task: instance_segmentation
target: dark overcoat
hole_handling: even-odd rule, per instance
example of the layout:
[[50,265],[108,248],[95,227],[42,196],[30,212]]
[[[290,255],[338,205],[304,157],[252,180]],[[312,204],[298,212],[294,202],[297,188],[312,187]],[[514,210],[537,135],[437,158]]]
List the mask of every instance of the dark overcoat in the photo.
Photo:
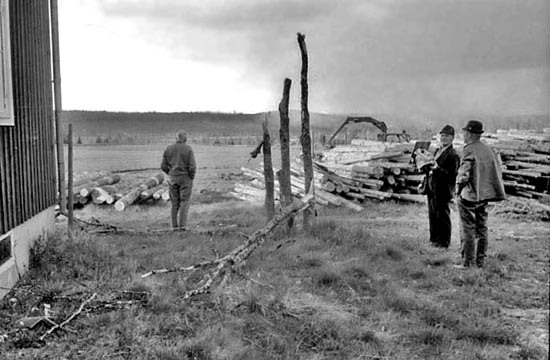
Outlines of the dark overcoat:
[[439,201],[450,201],[454,195],[455,183],[460,162],[460,158],[452,144],[447,147],[442,149],[438,149],[434,155],[437,167],[428,171],[424,180],[425,182],[425,192],[428,196],[432,196]]

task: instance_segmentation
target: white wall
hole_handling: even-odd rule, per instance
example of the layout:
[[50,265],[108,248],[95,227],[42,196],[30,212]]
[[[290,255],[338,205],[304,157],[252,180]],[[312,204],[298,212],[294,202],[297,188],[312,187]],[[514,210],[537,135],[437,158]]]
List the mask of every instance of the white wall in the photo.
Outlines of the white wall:
[[30,250],[36,240],[41,237],[46,238],[54,233],[55,214],[54,207],[50,207],[13,229],[8,233],[11,237],[12,247],[12,257],[0,266],[0,299],[2,299],[17,282],[20,278],[29,268],[29,258]]

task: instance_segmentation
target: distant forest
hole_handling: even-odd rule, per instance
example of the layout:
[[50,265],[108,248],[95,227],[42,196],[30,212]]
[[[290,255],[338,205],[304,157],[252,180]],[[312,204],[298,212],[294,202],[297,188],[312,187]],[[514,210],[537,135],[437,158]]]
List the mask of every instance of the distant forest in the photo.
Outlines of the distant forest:
[[[190,142],[214,144],[254,144],[262,135],[262,122],[267,118],[272,139],[278,139],[279,123],[279,112],[275,111],[253,114],[205,112],[184,112],[172,113],[150,112],[143,113],[69,110],[62,112],[62,122],[65,129],[69,123],[73,123],[74,141],[81,144],[142,144],[172,141],[176,131],[182,129],[188,133]],[[459,128],[469,118],[457,118],[450,120],[443,118],[424,118],[417,116],[406,117],[383,114],[332,114],[310,113],[311,130],[316,139],[333,133],[347,116],[370,116],[385,122],[390,132],[400,132],[405,130],[416,138],[428,138],[447,123]],[[532,116],[480,117],[488,131],[511,128],[540,130],[550,126],[550,115],[533,115]],[[291,137],[297,139],[300,133],[300,111],[290,111]],[[378,131],[373,127],[373,132]]]

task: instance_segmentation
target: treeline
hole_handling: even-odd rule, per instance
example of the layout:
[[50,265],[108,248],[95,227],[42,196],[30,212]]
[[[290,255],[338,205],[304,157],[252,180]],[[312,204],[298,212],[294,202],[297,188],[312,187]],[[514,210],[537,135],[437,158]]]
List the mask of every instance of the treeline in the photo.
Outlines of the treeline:
[[[208,144],[241,145],[247,145],[256,143],[257,139],[262,136],[262,123],[267,117],[271,134],[278,134],[279,126],[279,112],[258,113],[254,114],[234,113],[199,112],[165,113],[150,112],[142,113],[70,110],[62,112],[62,122],[66,131],[69,123],[73,124],[74,142],[81,144],[145,144],[172,141],[177,130],[184,130],[188,133],[190,142]],[[322,114],[312,114],[311,119],[315,129],[328,131],[338,125],[345,118],[341,116],[333,116]],[[292,112],[291,117],[291,133],[300,134],[300,112]]]
[[[66,131],[68,123],[73,123],[74,141],[79,144],[145,144],[172,141],[176,131],[181,129],[188,132],[190,142],[207,144],[246,145],[253,144],[262,134],[262,122],[267,118],[272,137],[278,138],[279,122],[279,112],[275,111],[254,114],[206,112],[182,112],[174,113],[148,112],[144,113],[70,110],[62,112],[62,123]],[[348,116],[370,116],[385,122],[389,132],[401,132],[405,130],[415,138],[428,138],[439,131],[443,125],[450,124],[458,128],[467,121],[468,117],[459,118],[410,116],[381,114],[331,114],[311,113],[310,118],[313,135],[317,139],[330,136]],[[476,117],[484,122],[486,130],[493,132],[499,129],[541,129],[550,126],[550,115],[524,115],[522,116],[510,116]],[[298,138],[300,133],[300,111],[292,110],[290,114],[291,137]],[[376,132],[377,128],[371,127],[369,131]]]

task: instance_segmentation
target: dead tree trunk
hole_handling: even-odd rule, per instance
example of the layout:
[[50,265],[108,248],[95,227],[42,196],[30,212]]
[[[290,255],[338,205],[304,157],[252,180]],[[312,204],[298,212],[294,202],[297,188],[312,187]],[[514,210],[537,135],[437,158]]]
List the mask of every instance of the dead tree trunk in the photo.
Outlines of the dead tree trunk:
[[[279,131],[281,148],[281,168],[278,173],[279,187],[281,197],[280,201],[283,208],[291,204],[292,202],[292,192],[290,176],[290,152],[289,145],[290,147],[289,122],[289,96],[291,84],[291,79],[286,78],[284,82],[284,86],[282,99],[279,105],[280,121],[280,133]],[[287,229],[290,230],[293,224],[293,218],[289,217],[287,225]]]
[[[305,192],[310,193],[309,187],[311,186],[313,177],[313,169],[311,145],[310,129],[308,103],[308,83],[307,79],[308,69],[308,57],[304,34],[298,33],[297,35],[298,43],[300,48],[302,61],[301,76],[301,138],[301,142],[303,158],[305,182]],[[305,232],[309,232],[311,228],[312,216],[312,210],[308,208],[303,213],[303,223]],[[313,194],[313,189],[311,189],[311,193]]]
[[265,197],[265,208],[267,221],[269,221],[273,218],[274,214],[274,176],[272,164],[272,157],[271,152],[270,137],[268,127],[268,121],[267,116],[262,125],[263,127],[263,144],[264,172],[266,192]]

